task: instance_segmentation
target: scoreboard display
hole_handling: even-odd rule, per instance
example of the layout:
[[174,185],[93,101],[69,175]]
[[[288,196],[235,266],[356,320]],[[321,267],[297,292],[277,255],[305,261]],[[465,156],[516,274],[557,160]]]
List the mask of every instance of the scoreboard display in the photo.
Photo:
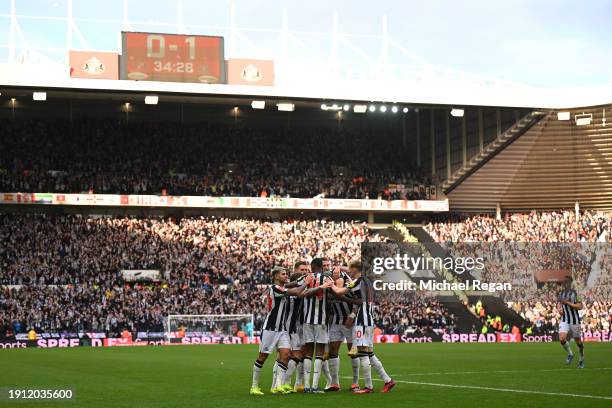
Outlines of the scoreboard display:
[[215,83],[225,83],[225,77],[224,48],[223,37],[130,32],[122,32],[121,79],[176,82]]

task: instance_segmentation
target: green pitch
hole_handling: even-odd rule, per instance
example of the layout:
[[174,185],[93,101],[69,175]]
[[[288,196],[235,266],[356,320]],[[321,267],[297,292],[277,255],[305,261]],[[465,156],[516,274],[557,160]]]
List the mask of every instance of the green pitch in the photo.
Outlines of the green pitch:
[[[0,406],[32,407],[59,406],[82,407],[263,407],[267,408],[295,406],[304,407],[325,406],[378,407],[427,406],[461,407],[488,406],[527,406],[548,407],[571,406],[612,407],[612,344],[586,344],[586,369],[576,369],[577,357],[571,367],[564,366],[565,355],[558,344],[396,344],[378,345],[375,350],[389,373],[399,383],[389,394],[353,395],[344,390],[338,393],[322,395],[297,394],[285,396],[269,395],[272,359],[265,364],[261,387],[267,394],[262,397],[249,396],[252,364],[257,355],[255,346],[226,345],[173,347],[38,349],[0,350],[0,387],[33,388],[73,388],[77,392],[74,402],[18,403],[0,402]],[[344,377],[350,376],[350,362],[344,354],[341,361],[341,370]],[[344,378],[342,386],[346,389],[351,378]],[[381,381],[374,381],[378,392],[382,387]]]

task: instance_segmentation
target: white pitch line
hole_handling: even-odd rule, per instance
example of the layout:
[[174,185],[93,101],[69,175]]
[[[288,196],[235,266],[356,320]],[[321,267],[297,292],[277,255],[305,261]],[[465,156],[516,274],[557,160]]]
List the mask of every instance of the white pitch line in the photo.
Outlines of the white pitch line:
[[410,384],[431,386],[452,388],[469,389],[483,390],[515,393],[534,394],[556,396],[573,397],[608,400],[612,400],[612,396],[600,396],[584,394],[557,393],[540,391],[524,390],[490,387],[477,386],[444,384],[397,380],[395,382]]
[[[567,367],[565,368],[548,369],[528,370],[505,370],[483,371],[468,371],[446,372],[413,373],[408,374],[396,375],[400,377],[419,376],[451,375],[479,374],[486,374],[501,373],[505,374],[509,373],[530,372],[545,372],[564,371],[568,371],[572,369]],[[580,372],[590,370],[612,370],[612,367],[606,367],[604,368],[587,368],[573,371]]]
[[[555,396],[571,397],[606,400],[612,400],[612,396],[603,396],[584,394],[558,393],[529,390],[523,390],[503,388],[490,387],[466,385],[447,384],[423,382],[399,380],[395,380],[396,383],[419,385],[450,388],[469,389],[493,391],[515,393],[531,394]],[[383,381],[379,379],[374,379],[377,381]],[[353,377],[344,377],[348,379]]]

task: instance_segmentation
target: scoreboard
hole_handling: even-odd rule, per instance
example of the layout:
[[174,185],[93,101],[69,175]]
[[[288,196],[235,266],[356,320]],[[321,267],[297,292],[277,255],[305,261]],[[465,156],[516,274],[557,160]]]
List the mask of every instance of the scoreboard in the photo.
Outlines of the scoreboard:
[[130,32],[122,32],[121,79],[156,81],[208,83],[225,83],[224,43],[223,37],[209,36]]

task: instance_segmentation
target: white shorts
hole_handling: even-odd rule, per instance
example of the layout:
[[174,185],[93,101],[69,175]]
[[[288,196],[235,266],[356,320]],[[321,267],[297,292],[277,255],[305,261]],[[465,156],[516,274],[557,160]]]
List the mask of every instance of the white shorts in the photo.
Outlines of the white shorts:
[[353,346],[358,347],[367,347],[372,348],[373,346],[374,326],[365,326],[355,325],[353,327],[352,334]]
[[303,323],[303,343],[313,343],[326,344],[329,342],[328,337],[327,326],[323,324],[315,325],[317,324],[311,324]]
[[298,326],[296,332],[294,333],[289,333],[291,350],[301,350],[302,347],[304,343],[303,340],[303,328],[302,326]]
[[290,347],[289,334],[285,331],[276,331],[264,330],[261,335],[259,352],[261,353],[270,354],[274,352],[278,349],[289,349]]
[[559,333],[568,333],[568,337],[571,338],[581,338],[581,325],[579,324],[571,324],[564,322],[560,322],[559,325]]
[[352,328],[348,328],[343,325],[339,324],[331,324],[329,327],[329,342],[347,341],[347,343],[352,343],[353,333]]

